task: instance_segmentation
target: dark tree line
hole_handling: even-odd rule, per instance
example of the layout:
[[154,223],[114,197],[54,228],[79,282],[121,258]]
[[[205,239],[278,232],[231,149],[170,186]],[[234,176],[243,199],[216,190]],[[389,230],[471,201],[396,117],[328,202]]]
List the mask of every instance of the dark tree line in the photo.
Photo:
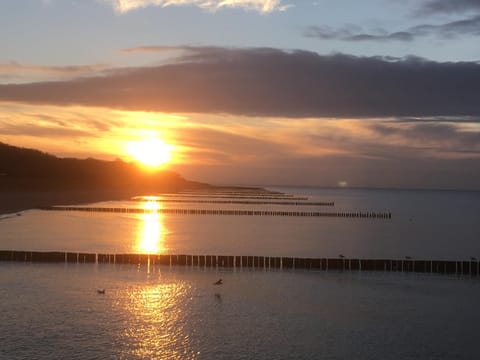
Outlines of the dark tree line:
[[141,170],[136,164],[124,162],[120,160],[112,161],[106,161],[90,159],[59,158],[37,150],[15,147],[0,142],[0,189],[7,190],[101,190],[101,189],[134,191],[175,191],[183,189],[202,186],[202,184],[187,181],[178,174],[171,171],[145,172]]

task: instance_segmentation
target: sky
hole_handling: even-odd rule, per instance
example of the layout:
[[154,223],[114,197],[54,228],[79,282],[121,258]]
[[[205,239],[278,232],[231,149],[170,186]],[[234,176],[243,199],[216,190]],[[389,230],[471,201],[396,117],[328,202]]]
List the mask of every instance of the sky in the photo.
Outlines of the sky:
[[172,152],[170,162],[162,167],[176,171],[188,179],[218,184],[449,189],[480,189],[480,5],[480,0],[335,0],[0,0],[0,142],[37,149],[62,157],[133,160],[128,144],[156,138],[168,144]]

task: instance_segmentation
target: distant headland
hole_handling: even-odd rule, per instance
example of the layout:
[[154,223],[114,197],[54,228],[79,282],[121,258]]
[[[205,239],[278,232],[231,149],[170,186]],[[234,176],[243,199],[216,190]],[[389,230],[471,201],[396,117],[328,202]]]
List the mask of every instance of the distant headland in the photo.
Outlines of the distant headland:
[[27,209],[58,204],[75,204],[101,201],[126,199],[136,195],[166,192],[176,192],[191,189],[209,189],[212,185],[187,180],[174,171],[161,170],[154,172],[143,171],[134,163],[128,163],[120,160],[110,161],[91,159],[60,158],[37,150],[17,147],[0,142],[0,213],[11,213]]

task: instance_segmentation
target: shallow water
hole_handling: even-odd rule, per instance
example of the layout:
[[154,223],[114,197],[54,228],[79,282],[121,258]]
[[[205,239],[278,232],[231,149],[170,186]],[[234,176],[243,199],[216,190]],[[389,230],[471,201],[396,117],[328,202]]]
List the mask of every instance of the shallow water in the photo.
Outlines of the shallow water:
[[[0,359],[43,359],[60,358],[83,359],[140,359],[149,358],[182,359],[285,359],[289,358],[306,359],[473,359],[478,354],[477,327],[480,317],[477,307],[480,296],[480,285],[477,280],[430,275],[373,273],[226,271],[161,267],[151,268],[148,274],[146,267],[102,265],[41,265],[0,263],[0,314]],[[214,287],[213,282],[220,277],[224,279],[224,285]],[[105,295],[95,293],[98,288],[106,288]]]
[[[55,212],[34,210],[0,221],[0,248],[6,250],[43,250],[121,253],[130,252],[177,254],[181,253],[199,254],[317,257],[337,257],[340,253],[347,257],[376,258],[402,258],[409,256],[419,259],[467,260],[473,257],[480,258],[480,224],[478,220],[480,212],[480,192],[414,191],[299,189],[285,189],[296,194],[309,197],[309,201],[335,201],[335,207],[306,206],[174,203],[160,204],[165,208],[232,209],[294,211],[392,211],[392,220],[261,216],[234,216],[95,213],[79,212]],[[146,205],[138,202],[107,202],[94,205],[108,207],[137,207]]]

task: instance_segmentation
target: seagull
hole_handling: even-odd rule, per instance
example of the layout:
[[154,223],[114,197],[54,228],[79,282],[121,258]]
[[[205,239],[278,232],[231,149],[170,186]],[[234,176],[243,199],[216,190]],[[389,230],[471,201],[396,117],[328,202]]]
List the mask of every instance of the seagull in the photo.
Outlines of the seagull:
[[345,256],[341,254],[338,255],[338,256],[343,259],[344,257],[345,259]]
[[413,259],[409,256],[405,256],[405,259],[409,260]]
[[105,289],[97,289],[97,294],[101,294],[104,295],[105,293]]
[[222,285],[223,281],[221,278],[220,279],[213,283],[213,285]]

